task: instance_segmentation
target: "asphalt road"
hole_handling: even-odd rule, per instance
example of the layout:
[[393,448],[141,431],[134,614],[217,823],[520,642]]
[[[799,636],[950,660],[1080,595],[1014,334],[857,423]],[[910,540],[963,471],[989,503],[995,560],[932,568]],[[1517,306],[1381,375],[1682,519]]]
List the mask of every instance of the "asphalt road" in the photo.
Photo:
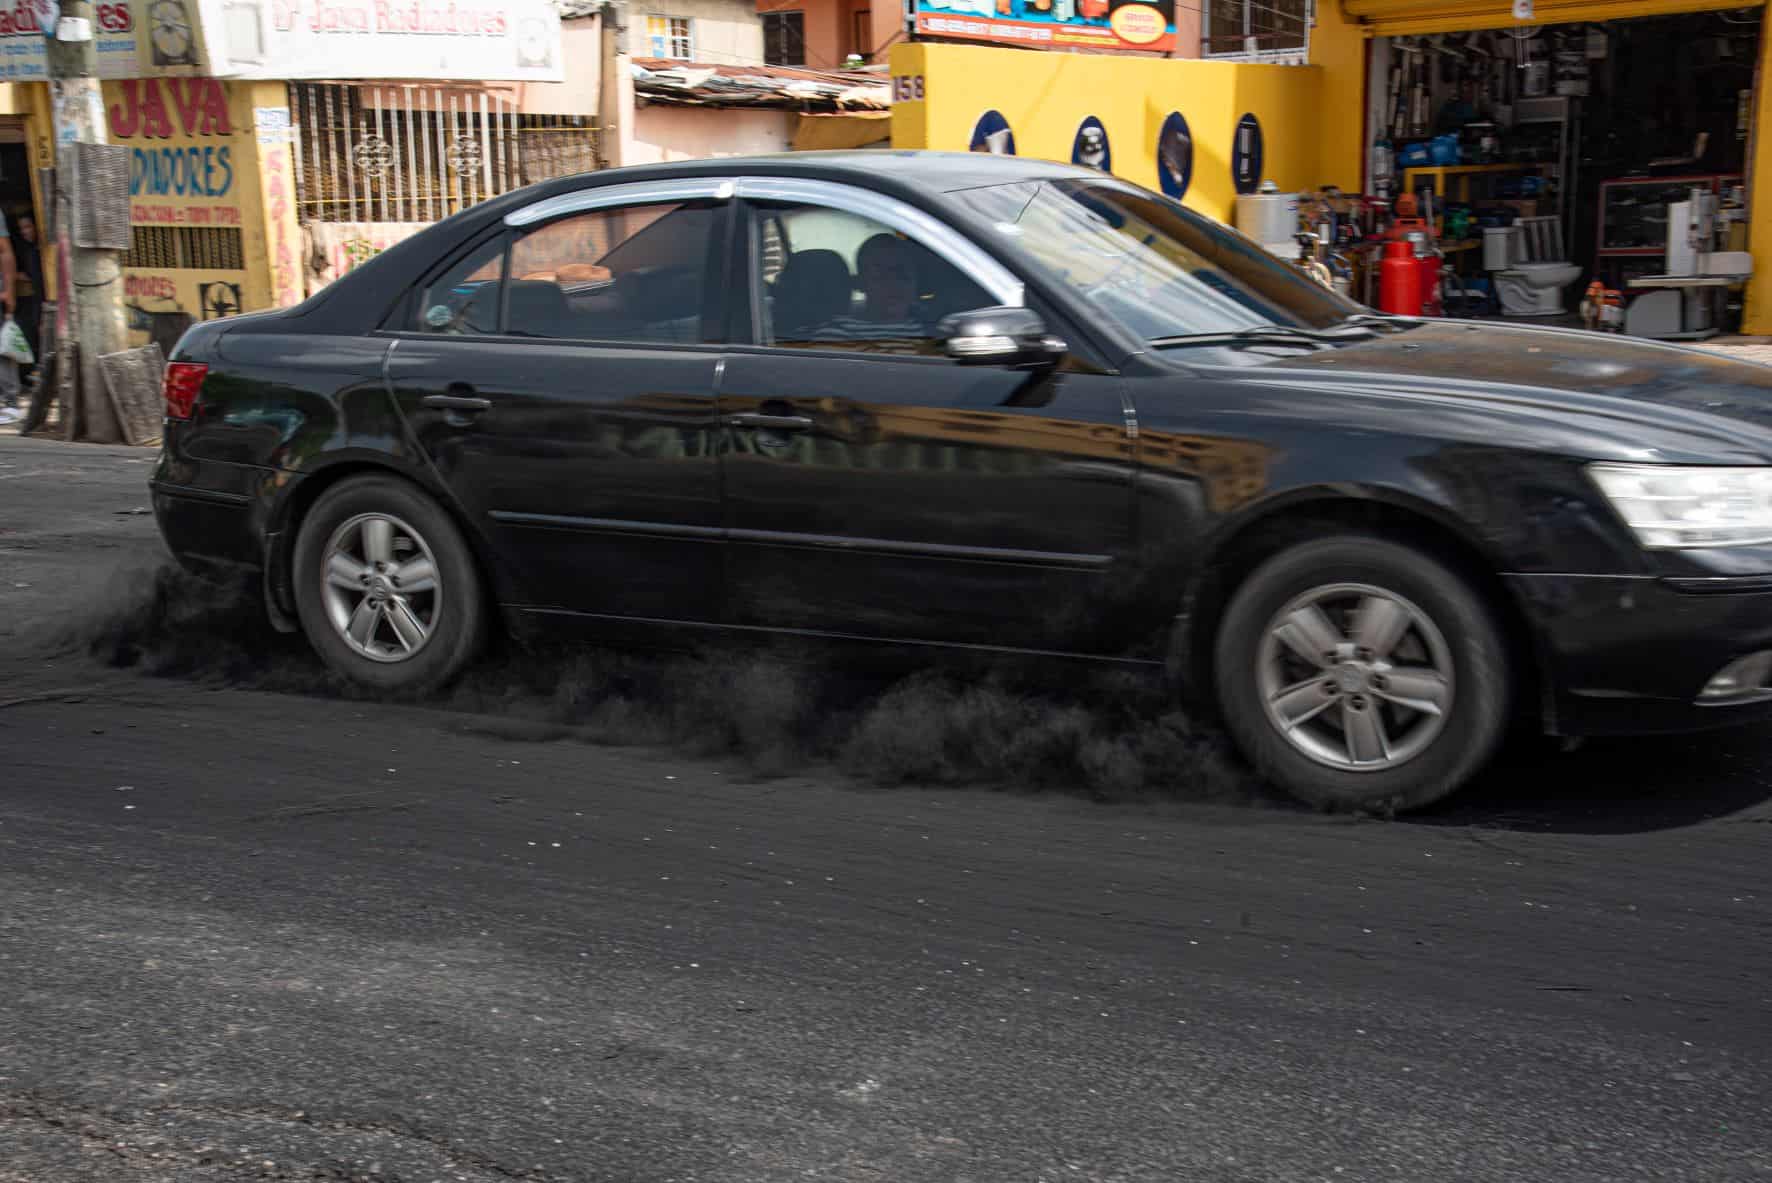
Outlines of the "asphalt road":
[[577,731],[513,725],[508,711],[373,703],[241,687],[201,662],[175,677],[113,668],[48,644],[59,628],[93,629],[94,602],[141,596],[158,553],[142,487],[145,452],[0,440],[0,1181],[533,1180],[1730,1180],[1772,1178],[1772,734],[1613,744],[1497,771],[1450,809],[1407,823],[1318,817],[1252,794],[1242,804],[1201,804],[1185,781],[1118,805],[992,785],[881,789],[815,765],[765,779],[746,762],[584,742]]

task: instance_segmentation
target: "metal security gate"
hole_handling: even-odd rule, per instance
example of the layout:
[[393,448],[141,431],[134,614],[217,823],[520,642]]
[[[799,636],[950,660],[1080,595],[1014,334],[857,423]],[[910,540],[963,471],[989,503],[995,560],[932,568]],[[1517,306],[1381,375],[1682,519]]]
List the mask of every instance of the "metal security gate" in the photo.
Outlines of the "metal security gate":
[[289,87],[293,120],[297,123],[297,191],[299,215],[303,222],[375,222],[420,223],[436,221],[486,199],[540,180],[596,168],[597,131],[593,117],[523,114],[502,96],[477,89],[407,84],[357,86],[325,83]]

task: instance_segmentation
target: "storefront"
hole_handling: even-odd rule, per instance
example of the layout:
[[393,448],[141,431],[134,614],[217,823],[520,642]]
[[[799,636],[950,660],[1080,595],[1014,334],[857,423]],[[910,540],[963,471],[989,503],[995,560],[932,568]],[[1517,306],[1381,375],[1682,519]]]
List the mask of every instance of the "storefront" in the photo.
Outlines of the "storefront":
[[[1167,192],[1211,215],[1231,221],[1236,197],[1270,180],[1287,193],[1335,187],[1348,194],[1429,190],[1440,232],[1453,231],[1448,259],[1496,315],[1504,311],[1482,249],[1486,224],[1536,218],[1533,262],[1566,264],[1564,270],[1537,269],[1534,279],[1562,278],[1555,297],[1563,319],[1575,318],[1591,277],[1628,291],[1631,278],[1666,270],[1666,200],[1702,188],[1715,205],[1708,253],[1746,252],[1753,276],[1730,297],[1744,332],[1772,334],[1772,135],[1772,122],[1772,39],[1762,35],[1763,8],[1724,7],[1706,0],[1321,0],[1310,31],[1307,66],[1287,66],[1031,52],[950,44],[907,44],[893,50],[893,146],[1017,153],[1089,164]],[[1412,173],[1397,162],[1427,154]]]
[[[124,302],[132,344],[156,341],[168,349],[191,322],[293,304],[343,267],[314,268],[313,259],[363,255],[453,210],[536,178],[538,156],[559,167],[587,167],[589,139],[576,122],[531,115],[531,108],[595,102],[595,57],[589,97],[566,85],[559,17],[548,0],[496,0],[481,8],[419,0],[389,4],[347,0],[310,11],[289,4],[233,3],[226,21],[210,23],[208,7],[193,0],[156,0],[152,25],[137,18],[129,0],[116,0],[98,8],[97,58],[109,141],[129,150],[132,247],[123,254]],[[42,34],[22,20],[0,28],[0,210],[14,226],[28,212],[43,226],[57,142]],[[399,78],[396,84],[295,82],[318,75],[329,80]],[[55,295],[53,250],[45,266],[48,295]]]
[[[1753,237],[1755,189],[1765,189],[1768,148],[1753,135],[1764,95],[1755,90],[1767,51],[1762,10],[1680,1],[1536,6],[1533,24],[1470,2],[1431,6],[1397,0],[1344,0],[1369,35],[1364,118],[1367,133],[1365,190],[1415,196],[1434,220],[1450,270],[1463,277],[1476,306],[1496,315],[1575,319],[1591,284],[1619,292],[1631,308],[1633,330],[1668,338],[1740,325],[1745,285],[1726,286],[1720,277],[1747,274],[1751,249],[1759,252],[1750,299],[1772,287],[1766,230]],[[1766,310],[1756,303],[1745,327],[1765,331]],[[1683,307],[1682,299],[1703,292],[1701,303]]]
[[[104,82],[102,90],[110,142],[130,149],[132,248],[123,254],[124,300],[132,344],[153,340],[168,348],[190,323],[300,300],[301,261],[294,199],[295,176],[285,87],[275,83],[227,82],[209,78],[146,78]],[[45,84],[14,84],[12,97],[29,143],[29,208],[46,209],[43,179],[54,166],[54,128]],[[46,276],[53,290],[54,268]]]

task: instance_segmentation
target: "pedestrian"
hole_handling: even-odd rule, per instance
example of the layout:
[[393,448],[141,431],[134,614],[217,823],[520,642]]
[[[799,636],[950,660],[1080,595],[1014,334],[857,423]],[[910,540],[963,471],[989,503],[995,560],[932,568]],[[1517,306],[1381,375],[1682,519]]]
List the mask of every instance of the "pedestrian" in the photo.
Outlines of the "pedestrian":
[[[43,303],[46,292],[39,234],[33,213],[28,208],[17,215],[17,239],[14,246],[18,279],[16,294],[17,320],[30,347],[34,359],[40,359],[40,325]],[[36,360],[32,364],[20,367],[21,385],[29,386],[33,373],[39,368]]]
[[[0,305],[4,310],[5,317],[10,319],[15,314],[15,294],[17,283],[17,266],[4,215],[0,212]],[[24,414],[18,406],[20,387],[18,363],[10,356],[0,355],[0,424],[16,423]]]

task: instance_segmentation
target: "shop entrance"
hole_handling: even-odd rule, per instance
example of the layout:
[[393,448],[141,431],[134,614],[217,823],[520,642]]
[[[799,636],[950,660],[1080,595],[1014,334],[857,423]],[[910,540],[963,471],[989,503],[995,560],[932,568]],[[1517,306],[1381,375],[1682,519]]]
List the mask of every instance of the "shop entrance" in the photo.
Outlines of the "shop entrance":
[[1670,339],[1734,331],[1741,317],[1742,282],[1749,227],[1748,184],[1763,9],[1752,8],[1583,23],[1382,37],[1371,40],[1366,120],[1370,132],[1367,192],[1415,199],[1438,237],[1449,313],[1576,325],[1606,321],[1607,289],[1625,306],[1658,292],[1642,310],[1611,314],[1632,319],[1631,331]]
[[45,296],[40,233],[43,224],[36,208],[24,116],[0,116],[0,212],[4,217],[17,268],[16,317],[34,352],[39,348],[39,319]]

